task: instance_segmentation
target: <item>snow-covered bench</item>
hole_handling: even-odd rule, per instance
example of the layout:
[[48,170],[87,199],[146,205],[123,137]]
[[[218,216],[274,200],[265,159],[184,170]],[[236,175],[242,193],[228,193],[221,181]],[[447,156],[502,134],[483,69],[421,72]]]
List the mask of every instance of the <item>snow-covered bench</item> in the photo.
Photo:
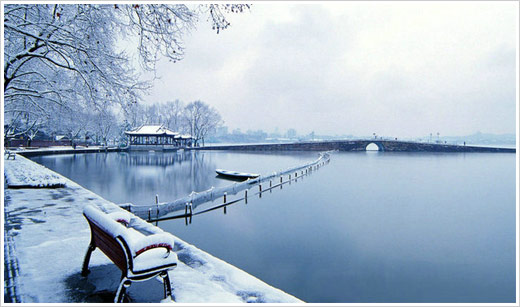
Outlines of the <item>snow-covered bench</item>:
[[7,159],[6,157],[7,160],[11,158],[14,160],[16,159],[16,154],[8,150],[5,150],[4,155],[7,155]]
[[168,271],[177,266],[177,255],[173,252],[174,242],[173,237],[167,233],[160,233],[147,236],[130,227],[132,220],[135,216],[129,212],[120,211],[108,214],[93,206],[89,205],[84,210],[84,215],[90,225],[91,233],[91,241],[84,259],[82,275],[86,277],[89,273],[88,266],[92,252],[98,248],[120,268],[122,272],[121,280],[113,302],[122,302],[126,292],[132,281],[143,281],[159,275],[163,280],[164,285],[165,297],[173,300]]

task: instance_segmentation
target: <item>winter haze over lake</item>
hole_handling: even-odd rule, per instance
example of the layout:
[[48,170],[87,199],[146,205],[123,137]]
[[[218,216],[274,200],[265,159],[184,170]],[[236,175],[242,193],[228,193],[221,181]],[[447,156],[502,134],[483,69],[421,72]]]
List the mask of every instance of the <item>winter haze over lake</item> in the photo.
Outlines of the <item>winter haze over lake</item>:
[[149,104],[177,99],[187,102],[199,99],[217,108],[229,129],[273,131],[276,127],[283,131],[294,127],[301,135],[313,131],[324,134],[385,135],[400,137],[416,137],[438,132],[442,135],[465,135],[480,131],[490,133],[515,133],[515,76],[518,29],[518,2],[423,2],[396,2],[254,3],[249,12],[228,16],[232,26],[217,34],[203,18],[195,30],[185,37],[185,58],[176,64],[163,60],[157,67],[155,86],[145,101]]

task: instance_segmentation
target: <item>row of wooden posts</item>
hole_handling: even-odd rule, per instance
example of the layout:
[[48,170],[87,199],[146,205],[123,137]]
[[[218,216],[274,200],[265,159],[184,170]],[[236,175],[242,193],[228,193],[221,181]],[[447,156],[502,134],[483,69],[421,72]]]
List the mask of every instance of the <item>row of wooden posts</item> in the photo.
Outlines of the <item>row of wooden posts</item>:
[[[269,180],[269,189],[265,190],[262,189],[262,183],[259,183],[258,188],[259,189],[258,194],[261,199],[262,193],[268,190],[271,190],[279,185],[282,190],[284,184],[283,179],[283,175],[280,175],[280,184],[273,186],[273,180]],[[310,166],[304,170],[301,170],[300,177],[307,175],[311,171],[318,169],[325,164],[329,160],[321,162],[313,166]],[[192,203],[186,203],[185,210],[186,219],[189,215],[190,219],[189,222],[191,225],[191,217],[193,214],[192,207]],[[228,204],[227,199],[227,192],[225,192],[223,196],[223,203],[217,207],[223,206],[223,211],[225,215],[227,212],[227,208],[226,204]],[[237,201],[244,200],[246,205],[248,198],[248,193],[249,189],[244,190],[244,197],[232,202],[234,203]],[[293,180],[297,181],[298,177],[298,172],[294,172],[294,179],[292,179],[292,173],[288,175],[288,181],[289,183]]]
[[[185,210],[184,215],[176,216],[170,218],[180,218],[184,217],[186,221],[186,226],[188,223],[188,216],[189,218],[189,224],[191,224],[191,219],[193,215],[199,214],[216,209],[223,207],[224,214],[228,213],[227,212],[227,205],[229,205],[239,201],[244,200],[247,205],[249,188],[244,191],[244,197],[242,198],[231,201],[228,204],[227,196],[227,192],[224,192],[223,199],[223,203],[214,207],[199,212],[193,213],[193,205],[190,201],[185,204]],[[284,183],[289,183],[293,180],[297,181],[298,177],[300,177],[306,175],[314,170],[318,170],[322,166],[329,162],[329,160],[327,160],[305,168],[305,170],[301,170],[300,176],[298,176],[298,170],[294,174],[294,180],[291,172],[288,176],[288,181],[284,182],[283,179],[283,175],[280,176],[280,183],[273,186],[273,181],[271,178],[269,181],[269,187],[267,190],[263,190],[261,181],[258,186],[259,191],[257,193],[261,199],[262,193],[268,190],[271,190],[279,185],[282,190]],[[156,203],[156,215],[157,219],[155,221],[159,221],[159,198],[157,194],[155,199]],[[151,215],[152,211],[152,208],[149,208],[148,213],[148,221],[152,221]]]

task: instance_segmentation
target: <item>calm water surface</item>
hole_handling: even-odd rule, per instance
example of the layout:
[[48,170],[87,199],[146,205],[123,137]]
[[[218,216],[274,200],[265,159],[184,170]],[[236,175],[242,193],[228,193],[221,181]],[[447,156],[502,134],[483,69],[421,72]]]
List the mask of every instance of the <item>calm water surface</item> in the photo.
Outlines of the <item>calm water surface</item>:
[[[250,197],[247,204],[240,202],[227,208],[227,215],[218,210],[193,217],[192,224],[186,226],[184,220],[172,220],[158,223],[160,227],[267,282],[307,302],[515,302],[515,154],[471,154],[397,153],[363,152],[359,153],[334,153],[329,164],[308,176],[258,197]],[[216,186],[224,186],[232,183],[215,177],[214,169],[221,168],[266,174],[316,159],[317,153],[245,153],[208,151],[188,153],[110,153],[45,156],[32,158],[116,203],[152,204],[157,193],[162,202]]]

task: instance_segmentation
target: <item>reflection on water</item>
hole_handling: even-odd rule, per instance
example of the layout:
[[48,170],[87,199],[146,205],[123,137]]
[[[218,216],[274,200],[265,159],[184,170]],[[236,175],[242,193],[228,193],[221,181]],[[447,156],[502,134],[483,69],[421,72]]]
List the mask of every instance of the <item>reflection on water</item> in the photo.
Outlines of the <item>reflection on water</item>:
[[49,156],[35,157],[33,160],[59,172],[106,198],[117,203],[131,202],[135,204],[149,204],[155,202],[155,195],[158,194],[161,200],[171,200],[188,194],[192,191],[197,191],[219,183],[202,174],[214,173],[215,166],[211,158],[198,152],[185,152],[181,153],[171,152],[166,153],[144,152],[134,152],[130,153],[103,153]]
[[[184,219],[159,222],[160,227],[271,284],[308,302],[480,302],[484,303],[515,302],[515,222],[515,154],[456,154],[363,152],[363,153],[333,153],[330,163],[316,172],[272,192],[249,198],[247,204],[240,202],[224,208],[194,216],[191,224],[185,225]],[[39,157],[35,159],[112,201],[150,204],[158,193],[161,200],[173,199],[214,186],[230,185],[228,181],[216,178],[215,169],[220,168],[264,174],[315,159],[316,153],[290,153],[280,154],[213,152],[187,152],[181,155],[174,153],[95,154]]]
[[145,152],[97,153],[43,156],[31,158],[36,161],[60,173],[86,187],[96,193],[116,203],[125,203],[130,202],[137,205],[147,205],[155,203],[155,195],[158,194],[160,201],[171,201],[189,194],[193,191],[202,191],[214,187],[229,185],[230,181],[216,176],[215,169],[223,168],[256,173],[266,174],[317,159],[317,153],[302,153],[295,155],[284,153],[261,154],[253,152],[238,155],[230,153],[218,152],[184,151],[186,152]]

